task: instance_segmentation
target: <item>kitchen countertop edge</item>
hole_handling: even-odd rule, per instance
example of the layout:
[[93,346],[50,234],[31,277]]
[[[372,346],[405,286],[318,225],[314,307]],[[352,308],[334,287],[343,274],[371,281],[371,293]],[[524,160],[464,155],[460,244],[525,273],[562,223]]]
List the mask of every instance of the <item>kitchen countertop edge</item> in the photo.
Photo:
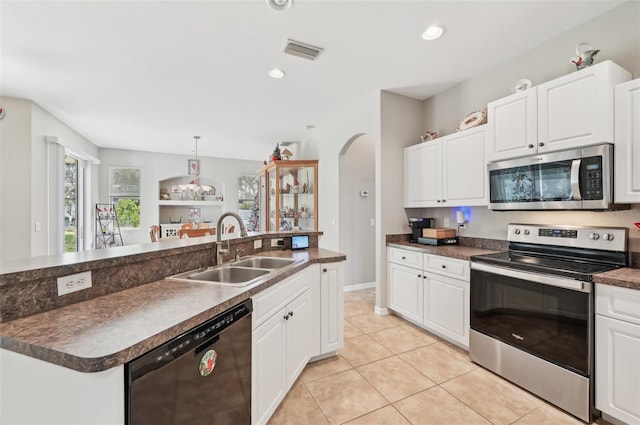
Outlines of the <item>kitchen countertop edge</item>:
[[[292,267],[278,271],[248,286],[237,288],[197,283],[184,283],[164,279],[57,309],[0,324],[0,348],[81,372],[93,373],[103,371],[126,363],[195,327],[218,314],[308,267],[312,264],[346,261],[346,255],[325,249],[312,248],[304,251],[267,251],[259,254],[276,257],[297,256],[303,258]],[[153,328],[152,323],[148,332],[131,332],[132,327],[149,323],[145,309],[162,310],[156,303],[166,303],[165,313],[172,314],[171,303],[177,301],[169,298],[174,295],[184,301],[187,291],[192,291],[194,300],[198,302],[193,312],[177,314],[176,322],[170,326]],[[108,342],[110,336],[117,336],[121,333],[131,341],[116,349],[110,350],[100,346],[104,339]],[[133,311],[125,307],[115,314],[109,310],[110,306],[130,299],[139,300],[142,305],[131,306]],[[77,328],[58,329],[65,319],[85,320],[84,325]],[[141,317],[127,324],[127,314],[136,315]],[[83,347],[83,337],[89,346],[96,345],[95,349]],[[109,322],[119,324],[113,329],[109,328]],[[92,328],[87,322],[94,322],[96,329]],[[211,305],[205,305],[210,299]],[[92,321],[90,314],[95,314]]]

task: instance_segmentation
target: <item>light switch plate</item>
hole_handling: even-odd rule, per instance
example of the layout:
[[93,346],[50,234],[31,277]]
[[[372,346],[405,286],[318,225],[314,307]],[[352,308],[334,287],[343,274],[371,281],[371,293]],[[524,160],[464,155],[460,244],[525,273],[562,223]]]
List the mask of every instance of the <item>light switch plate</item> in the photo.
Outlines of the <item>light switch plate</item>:
[[64,295],[85,289],[89,289],[92,285],[91,276],[91,271],[84,272],[75,274],[57,278],[58,296]]
[[276,247],[285,245],[284,244],[284,240],[282,239],[271,239],[271,247]]
[[444,221],[443,219],[444,224],[443,226],[444,228],[448,228],[450,224],[449,218],[444,218]]
[[254,249],[258,249],[262,248],[262,240],[260,239],[254,241]]

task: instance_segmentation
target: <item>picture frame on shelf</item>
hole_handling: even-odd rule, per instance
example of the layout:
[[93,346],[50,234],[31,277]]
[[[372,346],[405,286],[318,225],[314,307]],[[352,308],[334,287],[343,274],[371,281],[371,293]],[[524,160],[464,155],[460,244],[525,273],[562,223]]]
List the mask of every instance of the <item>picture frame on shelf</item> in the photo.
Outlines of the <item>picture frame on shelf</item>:
[[188,159],[188,175],[199,175],[200,171],[200,160],[194,159]]
[[201,217],[201,209],[199,208],[189,208],[189,212],[188,219],[189,222],[199,222]]

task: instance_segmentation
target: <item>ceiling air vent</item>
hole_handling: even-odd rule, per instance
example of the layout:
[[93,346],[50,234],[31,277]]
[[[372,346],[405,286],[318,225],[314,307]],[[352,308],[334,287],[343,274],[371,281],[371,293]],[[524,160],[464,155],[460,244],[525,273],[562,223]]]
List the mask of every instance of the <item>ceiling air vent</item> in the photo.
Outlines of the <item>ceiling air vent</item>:
[[323,49],[315,46],[289,39],[288,39],[284,46],[283,51],[284,53],[299,57],[310,60],[315,60],[323,50]]

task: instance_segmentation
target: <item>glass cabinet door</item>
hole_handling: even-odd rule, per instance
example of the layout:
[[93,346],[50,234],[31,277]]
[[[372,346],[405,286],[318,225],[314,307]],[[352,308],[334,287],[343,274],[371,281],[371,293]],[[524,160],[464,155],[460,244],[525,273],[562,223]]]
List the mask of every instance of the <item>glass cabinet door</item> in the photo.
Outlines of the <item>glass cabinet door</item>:
[[317,231],[317,160],[302,160],[294,161],[280,160],[270,163],[265,167],[264,172],[268,194],[266,205],[261,206],[268,214],[269,219],[267,231]]

